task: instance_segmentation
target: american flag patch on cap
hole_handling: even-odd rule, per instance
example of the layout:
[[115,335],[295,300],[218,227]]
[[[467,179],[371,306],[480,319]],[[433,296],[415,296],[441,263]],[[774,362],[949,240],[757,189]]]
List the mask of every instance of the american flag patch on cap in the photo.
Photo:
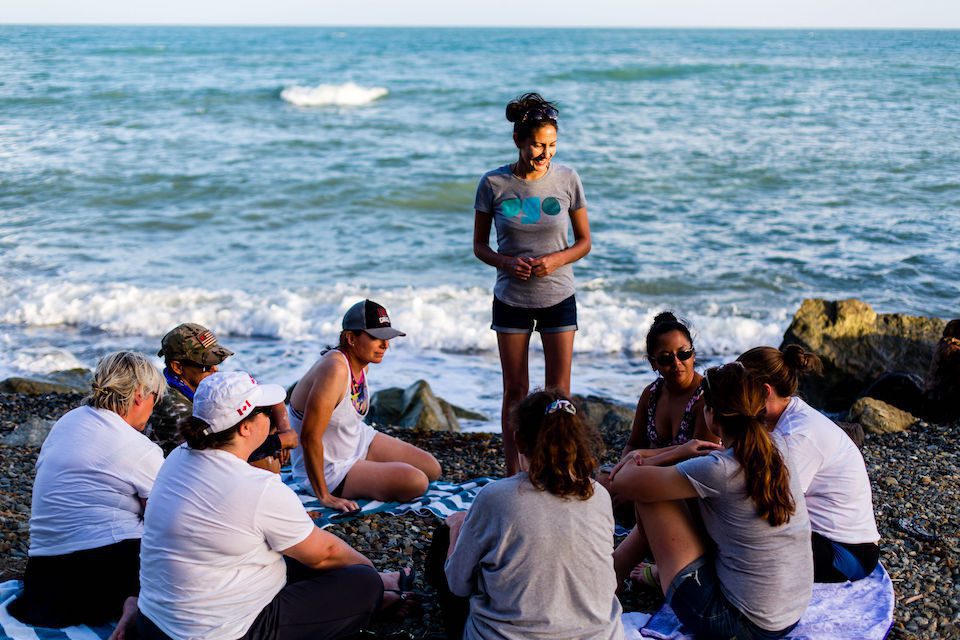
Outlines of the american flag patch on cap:
[[213,346],[217,346],[217,340],[213,333],[209,330],[200,333],[196,338],[203,348],[207,349]]

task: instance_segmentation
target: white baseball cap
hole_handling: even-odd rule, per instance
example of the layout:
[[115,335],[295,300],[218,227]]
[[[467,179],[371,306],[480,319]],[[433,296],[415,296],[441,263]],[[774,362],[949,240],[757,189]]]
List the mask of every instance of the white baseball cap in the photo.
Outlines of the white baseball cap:
[[275,384],[259,384],[249,373],[237,371],[215,373],[203,379],[198,386],[194,397],[193,416],[202,420],[210,426],[204,431],[207,435],[224,431],[236,425],[249,415],[252,410],[257,407],[275,405],[284,401],[286,397],[286,393],[282,386]]

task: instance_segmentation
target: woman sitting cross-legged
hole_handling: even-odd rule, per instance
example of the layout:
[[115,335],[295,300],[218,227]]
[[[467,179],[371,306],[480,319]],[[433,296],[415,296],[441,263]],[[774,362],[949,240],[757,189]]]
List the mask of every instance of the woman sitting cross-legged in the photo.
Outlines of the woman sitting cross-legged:
[[92,379],[92,392],[81,407],[72,410],[59,419],[44,442],[37,461],[30,522],[30,546],[22,596],[8,607],[11,614],[27,624],[44,627],[62,627],[81,624],[99,625],[118,618],[127,600],[139,591],[139,558],[144,506],[151,494],[163,457],[162,450],[142,433],[155,405],[167,388],[163,377],[144,355],[132,352],[118,352],[102,357]]
[[745,352],[738,359],[766,391],[766,426],[782,437],[797,469],[811,523],[815,582],[838,582],[863,579],[876,568],[879,558],[879,535],[873,510],[872,491],[862,455],[852,440],[831,420],[796,396],[800,375],[823,368],[819,358],[795,344],[781,350],[770,347],[758,347]]
[[442,470],[433,455],[408,443],[379,432],[364,422],[370,403],[366,376],[369,365],[381,362],[389,347],[391,339],[406,335],[393,327],[385,309],[374,301],[364,300],[353,305],[343,317],[339,346],[325,352],[296,385],[289,402],[291,424],[299,435],[300,443],[291,456],[294,478],[305,488],[309,488],[323,505],[343,511],[358,510],[357,498],[370,498],[383,501],[408,501],[423,495],[431,481],[438,479]]
[[[809,538],[810,527],[798,476],[791,472],[782,444],[769,434],[764,425],[764,389],[737,362],[706,371],[704,388],[705,416],[709,427],[720,435],[727,449],[688,459],[672,467],[624,464],[614,475],[613,484],[618,493],[633,499],[659,569],[660,586],[679,620],[697,637],[714,638],[766,639],[783,637],[795,627],[811,598],[813,569]],[[696,526],[685,501],[696,497],[708,537]]]
[[145,531],[142,546],[138,628],[140,640],[203,638],[207,640],[340,638],[362,629],[385,600],[398,586],[398,574],[378,574],[366,557],[332,534],[318,528],[305,511],[299,498],[275,473],[248,465],[247,457],[265,441],[270,427],[269,410],[286,396],[282,386],[257,384],[246,372],[215,373],[198,384],[191,418],[180,427],[187,444],[174,450],[162,465],[145,516]]
[[[439,528],[428,561],[431,582],[438,588],[449,637],[471,639],[618,639],[623,637],[612,557],[614,524],[608,491],[591,479],[597,464],[598,434],[580,420],[572,403],[557,391],[538,391],[525,398],[515,409],[516,440],[521,473],[485,486],[466,515],[456,514],[449,519],[449,545],[444,538],[447,530]],[[448,554],[444,575],[434,575],[436,553]]]

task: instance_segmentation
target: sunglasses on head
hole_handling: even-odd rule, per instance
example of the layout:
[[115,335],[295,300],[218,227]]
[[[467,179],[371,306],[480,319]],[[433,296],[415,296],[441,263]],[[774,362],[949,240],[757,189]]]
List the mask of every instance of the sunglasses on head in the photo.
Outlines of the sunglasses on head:
[[690,348],[688,349],[681,349],[676,352],[665,352],[657,354],[653,359],[657,365],[665,367],[673,364],[675,359],[681,362],[685,362],[695,355],[695,348]]
[[558,118],[559,114],[558,110],[550,106],[536,106],[525,112],[520,122],[551,120],[555,120]]

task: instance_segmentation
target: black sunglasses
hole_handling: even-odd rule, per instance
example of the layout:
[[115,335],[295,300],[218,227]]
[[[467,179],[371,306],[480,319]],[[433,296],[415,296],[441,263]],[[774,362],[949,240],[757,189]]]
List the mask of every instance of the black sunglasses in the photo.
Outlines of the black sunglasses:
[[728,367],[736,367],[744,370],[744,365],[739,361],[734,361],[719,366],[708,369],[704,372],[702,385],[703,389],[702,397],[706,406],[712,409],[713,408],[710,378],[711,373],[718,372]]
[[205,373],[213,370],[216,365],[205,365],[188,360],[180,360],[181,365],[200,370],[200,371]]
[[695,355],[695,348],[690,348],[688,349],[681,349],[676,352],[666,352],[657,354],[653,359],[657,365],[664,367],[672,365],[675,359],[681,362],[685,362]]
[[556,108],[549,106],[536,106],[525,112],[521,119],[521,123],[531,121],[554,120],[558,119],[559,113]]

